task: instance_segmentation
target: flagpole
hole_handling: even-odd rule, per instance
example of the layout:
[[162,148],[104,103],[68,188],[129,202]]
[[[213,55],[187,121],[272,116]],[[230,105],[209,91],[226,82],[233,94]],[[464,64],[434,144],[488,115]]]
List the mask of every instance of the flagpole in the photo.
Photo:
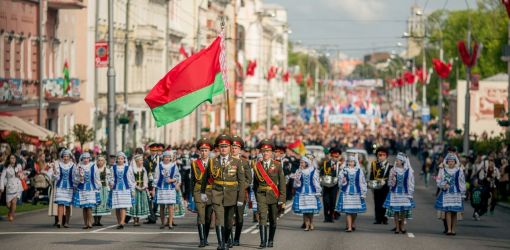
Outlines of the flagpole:
[[[231,117],[230,106],[230,90],[229,85],[227,82],[223,83],[226,85],[226,94],[227,114],[227,121],[228,131],[231,136],[232,134],[231,121],[232,121]],[[222,16],[221,19],[221,28],[223,35],[225,31],[225,25],[224,16]],[[225,53],[225,61],[226,59],[226,47],[225,50],[223,53]],[[221,73],[227,73],[225,69],[225,71],[221,70],[224,71]],[[224,39],[221,43],[225,43]],[[224,76],[224,79],[226,79],[226,76]],[[225,66],[226,68],[226,64],[225,62]]]

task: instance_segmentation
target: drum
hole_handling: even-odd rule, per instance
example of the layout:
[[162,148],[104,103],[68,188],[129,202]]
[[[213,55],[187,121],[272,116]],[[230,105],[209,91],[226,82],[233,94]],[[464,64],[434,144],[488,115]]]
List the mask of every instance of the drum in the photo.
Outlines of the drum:
[[367,184],[368,188],[373,189],[381,189],[385,184],[385,180],[383,179],[379,179],[375,180],[371,180],[367,182]]
[[327,187],[332,187],[338,184],[338,179],[339,178],[327,175],[321,177],[320,180],[321,185]]

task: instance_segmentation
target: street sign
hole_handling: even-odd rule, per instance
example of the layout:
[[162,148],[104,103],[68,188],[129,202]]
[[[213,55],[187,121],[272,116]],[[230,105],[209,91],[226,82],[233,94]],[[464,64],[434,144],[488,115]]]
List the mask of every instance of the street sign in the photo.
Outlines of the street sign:
[[103,67],[107,67],[108,63],[108,43],[106,42],[96,42],[95,47],[95,64],[97,68]]
[[426,106],[422,108],[422,122],[427,123],[430,121],[430,110],[428,106]]

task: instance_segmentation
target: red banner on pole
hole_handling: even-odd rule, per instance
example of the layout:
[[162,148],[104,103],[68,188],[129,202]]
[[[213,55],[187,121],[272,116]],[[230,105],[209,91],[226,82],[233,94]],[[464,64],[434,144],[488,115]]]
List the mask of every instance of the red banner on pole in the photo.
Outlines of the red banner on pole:
[[98,68],[103,67],[107,67],[108,65],[108,43],[106,42],[96,42],[95,47],[95,66]]

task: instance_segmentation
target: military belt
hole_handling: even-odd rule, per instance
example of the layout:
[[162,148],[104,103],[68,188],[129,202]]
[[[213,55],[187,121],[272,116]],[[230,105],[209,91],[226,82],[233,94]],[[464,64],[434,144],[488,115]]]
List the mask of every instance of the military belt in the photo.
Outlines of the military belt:
[[238,182],[236,181],[228,181],[214,180],[214,184],[222,186],[233,186],[238,185]]

